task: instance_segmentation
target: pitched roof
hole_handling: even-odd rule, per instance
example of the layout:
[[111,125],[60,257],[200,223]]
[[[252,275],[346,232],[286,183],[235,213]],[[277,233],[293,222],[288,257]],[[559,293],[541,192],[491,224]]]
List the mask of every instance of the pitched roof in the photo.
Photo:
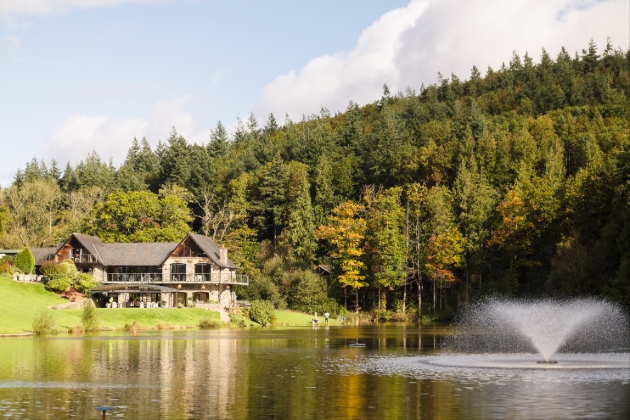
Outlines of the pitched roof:
[[156,266],[161,265],[173,251],[178,244],[176,243],[104,243],[96,248],[105,265],[110,266]]
[[[65,243],[74,237],[89,253],[95,256],[100,263],[106,266],[160,266],[170,257],[180,243],[104,243],[97,237],[74,233]],[[193,233],[187,234],[214,263],[223,268],[238,268],[228,257],[227,264],[222,263],[220,259],[220,251],[218,246],[211,238]],[[32,248],[36,261],[36,265],[40,265],[47,260],[49,255],[54,255],[62,246],[55,248]]]
[[220,252],[219,248],[215,242],[209,237],[202,235],[191,233],[187,234],[192,238],[207,256],[213,260],[213,262],[221,267],[228,268],[238,268],[228,257],[226,265],[220,259]]
[[93,248],[104,244],[98,237],[81,234],[73,233],[72,235],[81,243],[88,252],[93,253],[91,252],[95,250]]
[[50,248],[32,248],[31,251],[34,257],[36,266],[40,266],[48,260],[50,259],[54,259],[54,254],[57,252],[55,247]]

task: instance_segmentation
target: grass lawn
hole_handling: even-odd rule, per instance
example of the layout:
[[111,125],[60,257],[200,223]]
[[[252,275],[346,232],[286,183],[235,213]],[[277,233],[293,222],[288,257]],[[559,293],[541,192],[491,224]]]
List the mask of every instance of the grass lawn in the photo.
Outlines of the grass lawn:
[[[0,334],[8,334],[32,331],[32,321],[37,310],[48,306],[68,302],[56,294],[46,290],[42,284],[16,282],[8,278],[0,276],[0,291],[2,291],[2,301],[0,305]],[[197,326],[200,320],[207,317],[220,319],[219,313],[196,308],[142,309],[126,308],[124,309],[97,309],[100,326],[118,329],[137,321],[144,327],[155,327],[159,324],[169,324],[173,326]],[[82,309],[65,309],[63,310],[52,310],[56,320],[55,325],[57,330],[69,329],[75,326],[81,325]]]
[[[16,282],[8,278],[0,276],[0,291],[2,291],[2,301],[0,305],[0,334],[11,334],[32,331],[32,321],[37,310],[53,305],[68,302],[56,294],[46,290],[42,284]],[[98,308],[97,312],[101,328],[122,329],[125,324],[131,324],[136,320],[142,327],[155,328],[158,324],[176,326],[197,326],[200,320],[206,318],[220,319],[219,313],[197,308],[167,308],[143,309],[135,308],[113,309]],[[52,310],[55,317],[55,326],[57,330],[69,330],[73,327],[81,325],[81,309]],[[290,311],[276,311],[276,320],[274,324],[280,326],[310,326],[313,315]],[[341,325],[338,321],[330,318],[329,325]],[[324,314],[319,314],[320,325],[324,324]]]
[[[275,310],[276,320],[273,325],[303,326],[310,325],[314,315],[312,314],[306,314],[298,312],[289,311],[285,311]],[[338,325],[342,324],[335,319],[329,318],[329,325],[333,326]],[[325,324],[325,322],[323,314],[318,314],[318,318],[321,326]]]

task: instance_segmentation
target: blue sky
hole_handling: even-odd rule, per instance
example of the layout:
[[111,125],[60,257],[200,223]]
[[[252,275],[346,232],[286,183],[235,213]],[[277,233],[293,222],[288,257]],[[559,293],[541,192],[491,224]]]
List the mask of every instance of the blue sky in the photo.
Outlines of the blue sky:
[[166,138],[172,125],[188,139],[202,144],[219,119],[229,128],[253,111],[262,125],[271,111],[283,122],[285,112],[296,120],[325,106],[332,111],[343,110],[351,99],[362,104],[378,99],[383,82],[396,91],[434,82],[438,71],[466,78],[473,63],[482,69],[508,61],[513,50],[539,57],[542,46],[555,56],[562,44],[572,52],[584,47],[591,37],[603,48],[609,35],[617,47],[628,48],[628,2],[624,0],[597,1],[547,0],[503,0],[379,1],[370,0],[316,1],[248,0],[217,1],[187,0],[0,0],[0,123],[2,127],[0,161],[0,185],[7,186],[18,168],[33,157],[49,161],[55,157],[61,167],[82,159],[92,148],[105,158],[113,157],[116,164],[121,162],[133,136],[146,136],[151,144]]

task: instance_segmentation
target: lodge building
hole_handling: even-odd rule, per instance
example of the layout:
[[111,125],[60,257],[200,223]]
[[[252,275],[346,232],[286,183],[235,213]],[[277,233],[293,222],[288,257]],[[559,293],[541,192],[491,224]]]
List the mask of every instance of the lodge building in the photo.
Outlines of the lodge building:
[[181,242],[165,243],[104,243],[99,238],[75,233],[56,248],[32,248],[38,270],[48,261],[60,262],[66,260],[73,261],[79,271],[92,274],[103,285],[90,290],[98,306],[119,307],[177,307],[179,303],[186,307],[191,304],[218,303],[223,306],[232,306],[236,300],[234,285],[248,286],[248,277],[237,272],[237,268],[228,257],[228,250],[223,246],[219,247],[211,238],[190,232]]

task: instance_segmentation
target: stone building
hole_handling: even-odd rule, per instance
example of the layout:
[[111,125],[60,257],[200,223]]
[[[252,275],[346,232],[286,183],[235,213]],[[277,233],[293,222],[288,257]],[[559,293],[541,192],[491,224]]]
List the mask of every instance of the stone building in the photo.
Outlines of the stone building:
[[79,271],[90,273],[104,285],[90,290],[100,306],[127,307],[176,307],[180,304],[187,306],[192,303],[201,304],[218,304],[222,306],[232,306],[236,300],[234,286],[248,286],[248,277],[237,272],[237,268],[228,257],[228,250],[223,246],[219,247],[211,238],[202,235],[190,233],[179,243],[103,243],[99,238],[75,233],[57,248],[32,248],[38,270],[48,261],[60,262],[66,260],[73,261]]

